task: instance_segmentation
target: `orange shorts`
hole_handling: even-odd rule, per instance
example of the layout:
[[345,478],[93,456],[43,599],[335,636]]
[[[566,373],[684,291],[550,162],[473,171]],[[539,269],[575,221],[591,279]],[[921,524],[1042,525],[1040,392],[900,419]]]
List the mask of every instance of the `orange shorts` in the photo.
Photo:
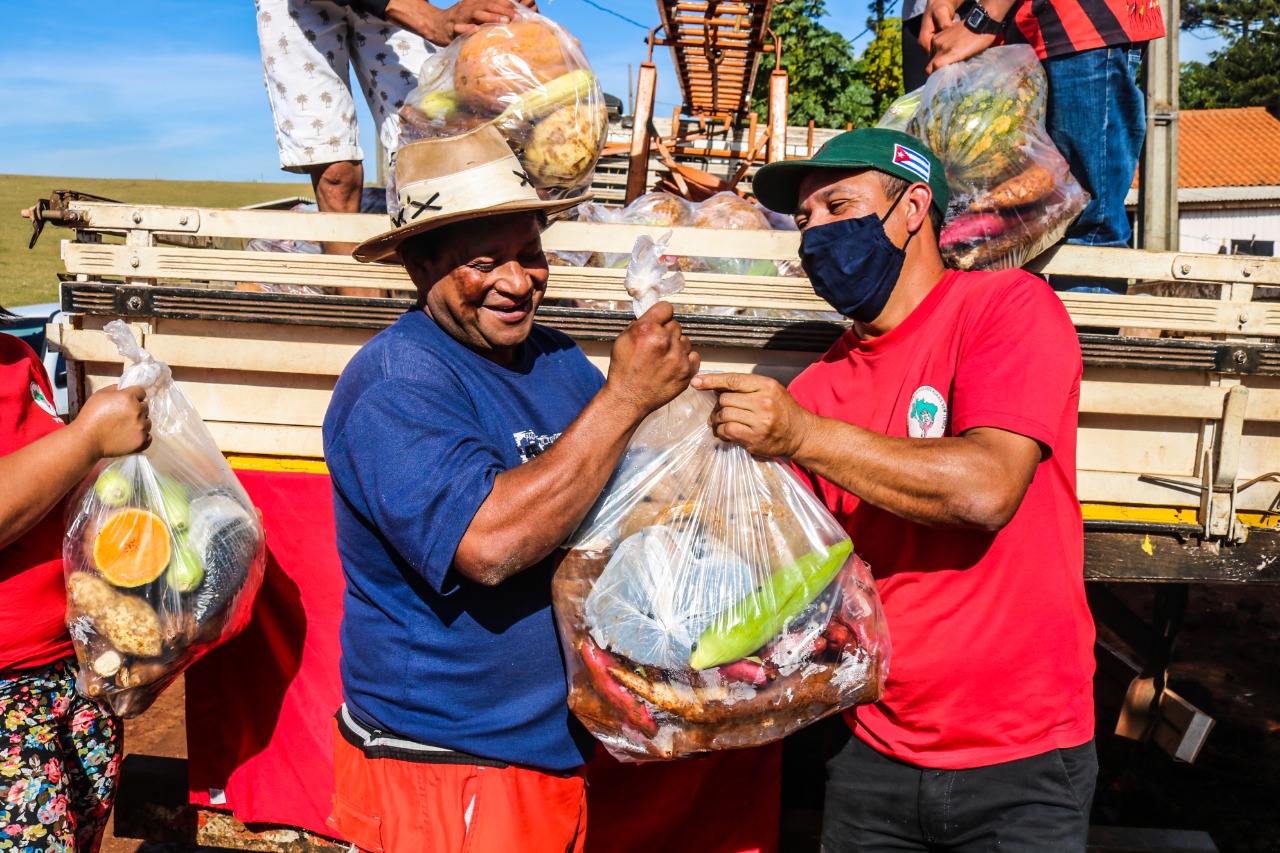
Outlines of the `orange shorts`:
[[368,853],[486,853],[493,851],[520,851],[524,853],[582,853],[586,835],[586,785],[582,770],[564,777],[521,767],[411,761],[385,757],[371,758],[347,740],[340,727],[335,734],[335,791],[328,826],[346,840]]

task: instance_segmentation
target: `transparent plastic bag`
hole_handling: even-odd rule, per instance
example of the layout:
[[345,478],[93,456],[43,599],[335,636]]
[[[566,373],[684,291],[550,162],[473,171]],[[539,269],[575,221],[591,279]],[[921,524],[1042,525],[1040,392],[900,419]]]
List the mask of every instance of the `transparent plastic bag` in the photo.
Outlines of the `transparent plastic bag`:
[[958,269],[995,269],[1022,266],[1059,241],[1089,200],[1046,132],[1044,124],[1047,80],[1036,54],[1027,44],[994,47],[968,60],[948,65],[931,75],[923,88],[900,98],[889,109],[879,125],[901,129],[923,140],[944,162],[952,196],[940,241],[943,258]]
[[[691,222],[692,227],[722,230],[773,230],[770,221],[761,207],[732,192],[720,192],[696,205]],[[736,275],[753,275],[772,276],[778,274],[778,266],[774,261],[763,259],[707,257],[684,258],[680,268],[685,271],[711,271]]]
[[128,363],[118,387],[140,386],[146,388],[152,429],[152,444],[142,453],[102,461],[70,497],[63,553],[67,593],[67,622],[80,666],[77,682],[80,693],[104,703],[125,718],[141,714],[180,673],[211,648],[233,637],[246,625],[265,570],[265,539],[259,516],[194,407],[174,383],[168,366],[155,360],[137,344],[125,323],[112,321],[105,330]]
[[[583,192],[589,185],[607,134],[607,110],[599,83],[578,41],[558,23],[518,5],[509,24],[482,24],[425,60],[416,87],[407,97],[401,111],[400,146],[419,139],[456,135],[493,122],[513,149],[534,186],[544,198],[564,198]],[[390,215],[398,214],[393,187],[387,193]]]
[[717,440],[707,425],[716,395],[691,388],[641,423],[598,502],[571,540],[553,582],[554,604],[568,671],[571,709],[614,756],[624,760],[670,759],[702,752],[764,744],[851,705],[877,701],[887,676],[890,648],[880,603],[869,570],[856,555],[846,533],[786,464],[757,459],[740,447]]

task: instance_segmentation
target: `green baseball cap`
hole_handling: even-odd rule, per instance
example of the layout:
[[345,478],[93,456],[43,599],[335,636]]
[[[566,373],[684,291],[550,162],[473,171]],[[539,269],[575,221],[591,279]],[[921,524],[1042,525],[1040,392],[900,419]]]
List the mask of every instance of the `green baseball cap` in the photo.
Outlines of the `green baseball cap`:
[[944,168],[937,156],[920,140],[903,132],[882,128],[866,128],[841,133],[824,144],[810,159],[769,163],[758,171],[753,182],[754,195],[766,207],[779,213],[794,214],[799,202],[799,187],[804,177],[813,169],[848,170],[871,168],[913,183],[926,182],[932,190],[932,203],[944,216],[949,200],[949,190]]

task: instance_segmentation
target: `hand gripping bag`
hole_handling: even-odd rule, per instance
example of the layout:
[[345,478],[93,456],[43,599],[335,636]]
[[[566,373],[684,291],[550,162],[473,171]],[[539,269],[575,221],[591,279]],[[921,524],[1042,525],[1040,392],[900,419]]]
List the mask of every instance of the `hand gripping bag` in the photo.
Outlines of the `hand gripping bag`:
[[[553,599],[569,677],[570,708],[615,757],[632,761],[670,758],[766,743],[846,707],[879,699],[888,670],[890,647],[880,603],[868,568],[855,554],[847,534],[785,463],[755,458],[740,447],[717,440],[707,425],[716,396],[690,388],[642,422],[599,500],[571,541],[553,582]],[[639,313],[674,285],[661,259],[662,244],[637,244],[628,282]]]
[[[566,198],[586,191],[603,148],[607,131],[607,109],[599,83],[577,40],[556,22],[518,5],[509,24],[482,24],[425,60],[416,87],[407,97],[399,113],[401,120],[400,146],[419,139],[458,135],[487,123],[495,124],[517,156],[532,184],[544,198]],[[398,214],[395,189],[389,185],[387,195],[390,215]]]
[[923,140],[943,162],[952,194],[939,242],[945,262],[958,269],[996,269],[1023,266],[1057,242],[1090,200],[1044,128],[1047,80],[1036,54],[1027,44],[994,47],[970,59],[946,66],[931,75],[923,88],[907,94],[890,106],[878,126],[902,130]]
[[173,680],[205,652],[234,636],[247,624],[265,569],[265,540],[260,518],[193,406],[172,379],[170,369],[139,347],[125,323],[113,320],[105,329],[127,363],[118,387],[145,387],[152,426],[151,443],[144,452],[101,461],[69,498],[67,531],[63,551],[67,595],[67,623],[79,662],[78,687],[81,693],[104,703],[121,717],[140,715]]

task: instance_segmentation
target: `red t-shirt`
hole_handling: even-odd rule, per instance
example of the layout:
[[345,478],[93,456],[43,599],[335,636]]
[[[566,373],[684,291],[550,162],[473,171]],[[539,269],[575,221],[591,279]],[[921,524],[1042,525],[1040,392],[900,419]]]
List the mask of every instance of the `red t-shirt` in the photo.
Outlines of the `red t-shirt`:
[[[45,665],[73,653],[73,648],[65,624],[65,592],[62,567],[63,508],[60,503],[29,531],[0,551],[0,627],[0,673]],[[14,336],[0,333],[0,456],[8,455],[64,426],[52,404],[52,390],[42,363],[32,349]]]
[[1101,47],[1144,42],[1163,37],[1165,30],[1160,0],[1022,0],[1016,8],[1015,23],[1021,36],[1034,48],[1042,59],[1067,55]]
[[1044,281],[1021,270],[976,273],[949,272],[902,324],[880,337],[863,341],[850,331],[791,384],[790,392],[805,409],[889,436],[950,437],[977,427],[994,427],[1034,438],[1047,451],[1014,518],[1000,532],[921,526],[873,506],[820,478],[810,478],[815,490],[846,529],[877,580],[894,649],[883,701],[847,713],[857,736],[881,752],[919,767],[965,770],[1087,743],[1094,728],[1092,692],[1094,627],[1084,594],[1082,518],[1075,487],[1076,435],[1082,360],[1077,335],[1061,302]]

